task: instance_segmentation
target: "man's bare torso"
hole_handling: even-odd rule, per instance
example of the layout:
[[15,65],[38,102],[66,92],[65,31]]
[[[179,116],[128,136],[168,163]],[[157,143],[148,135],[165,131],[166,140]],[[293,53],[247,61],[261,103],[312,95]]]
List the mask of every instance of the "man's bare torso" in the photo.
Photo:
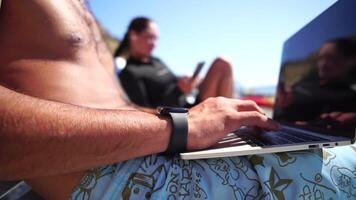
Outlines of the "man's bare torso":
[[[101,39],[100,34],[94,19],[83,3],[78,0],[3,0],[0,16],[0,84],[13,90],[32,96],[44,99],[83,106],[108,109],[117,108],[126,104],[122,97],[122,91],[114,76],[114,68],[111,56],[109,52]],[[83,171],[74,174],[62,175],[54,177],[44,177],[28,181],[33,188],[49,199],[61,199],[68,197],[83,175]]]

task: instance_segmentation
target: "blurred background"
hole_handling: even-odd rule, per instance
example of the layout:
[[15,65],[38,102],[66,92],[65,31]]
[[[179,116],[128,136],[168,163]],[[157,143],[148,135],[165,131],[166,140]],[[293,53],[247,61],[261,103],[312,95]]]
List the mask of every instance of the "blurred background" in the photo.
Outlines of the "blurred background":
[[149,1],[127,0],[90,0],[90,6],[93,12],[108,34],[107,38],[113,51],[117,46],[117,40],[122,39],[131,19],[137,16],[146,16],[156,21],[160,29],[160,39],[154,54],[163,60],[172,70],[176,75],[191,75],[198,61],[206,61],[206,65],[203,71],[202,76],[215,57],[223,55],[229,58],[233,64],[234,68],[235,88],[242,98],[254,98],[260,105],[269,107],[273,106],[273,97],[277,81],[283,44],[285,40],[334,3],[336,0],[322,0],[317,1],[303,0],[272,1],[268,0],[251,0],[247,1],[235,0],[214,1],[210,0],[153,0]]

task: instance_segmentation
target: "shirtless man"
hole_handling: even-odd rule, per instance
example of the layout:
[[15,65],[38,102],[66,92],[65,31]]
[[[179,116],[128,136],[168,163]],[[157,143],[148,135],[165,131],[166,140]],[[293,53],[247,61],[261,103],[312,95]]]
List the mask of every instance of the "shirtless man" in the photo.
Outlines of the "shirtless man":
[[[82,1],[76,0],[3,0],[0,12],[0,157],[0,180],[24,179],[42,196],[47,199],[67,199],[78,184],[85,171],[91,168],[135,158],[140,156],[166,151],[171,133],[171,119],[137,110],[126,102],[122,90],[114,76],[114,67],[112,58],[100,36],[95,20]],[[197,149],[207,147],[213,144],[231,131],[243,125],[254,125],[274,130],[279,126],[267,118],[255,104],[249,101],[243,101],[221,98],[210,99],[191,109],[188,119],[189,128],[187,149]]]

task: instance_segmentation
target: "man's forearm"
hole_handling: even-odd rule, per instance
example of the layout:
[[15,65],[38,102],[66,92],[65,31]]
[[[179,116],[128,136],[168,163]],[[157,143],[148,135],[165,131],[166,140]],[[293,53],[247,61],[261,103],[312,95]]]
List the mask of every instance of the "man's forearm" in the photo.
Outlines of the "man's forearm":
[[155,109],[146,107],[140,106],[131,102],[126,105],[128,105],[127,107],[138,110],[139,111],[145,112],[147,113],[156,114],[157,112],[157,110]]
[[8,179],[27,178],[79,171],[102,165],[125,160],[140,156],[164,151],[167,147],[170,133],[170,125],[168,120],[160,119],[158,116],[138,111],[126,111],[90,109],[38,99],[17,93],[0,86],[0,179]]

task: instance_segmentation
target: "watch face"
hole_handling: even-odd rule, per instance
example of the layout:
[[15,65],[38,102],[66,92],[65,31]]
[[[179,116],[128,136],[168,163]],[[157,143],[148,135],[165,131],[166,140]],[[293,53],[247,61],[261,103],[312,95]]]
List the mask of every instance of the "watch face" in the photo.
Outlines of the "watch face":
[[165,106],[163,107],[157,107],[157,112],[160,114],[177,113],[188,113],[189,109],[185,108],[177,107],[169,107]]

